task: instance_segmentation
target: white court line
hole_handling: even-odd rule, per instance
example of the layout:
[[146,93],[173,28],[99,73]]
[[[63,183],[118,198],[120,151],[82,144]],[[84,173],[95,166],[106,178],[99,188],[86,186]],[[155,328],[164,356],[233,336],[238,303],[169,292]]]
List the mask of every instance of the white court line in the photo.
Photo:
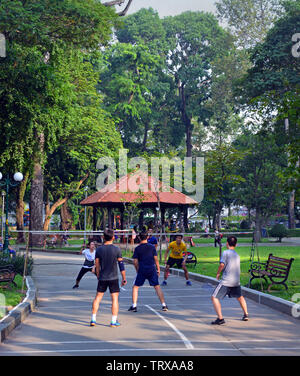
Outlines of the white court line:
[[245,348],[194,348],[194,347],[190,349],[185,347],[181,348],[177,348],[171,347],[173,348],[143,348],[145,349],[137,348],[120,348],[96,349],[94,348],[90,349],[68,350],[70,349],[62,350],[36,350],[4,351],[0,351],[0,354],[17,354],[40,353],[76,353],[81,352],[79,353],[87,352],[91,353],[92,352],[112,352],[110,351],[119,352],[130,352],[145,351],[143,352],[152,351],[172,351],[173,354],[176,351],[221,351],[219,352],[228,351],[235,352],[240,351],[244,351],[249,350],[247,351],[263,350],[267,351],[268,350],[281,350],[279,351],[288,350],[300,350],[300,347],[292,347],[278,348],[274,347],[270,348],[266,347],[254,348],[249,347]]
[[[162,340],[123,340],[99,341],[101,340],[95,341],[54,341],[32,342],[18,342],[12,344],[15,346],[39,345],[63,344],[94,344],[113,343],[111,344],[118,343],[178,343],[183,341],[181,340],[171,340],[164,339]],[[277,342],[300,342],[300,339],[282,339],[278,340],[270,339],[255,339],[251,340],[247,339],[242,340],[242,339],[233,340],[227,339],[229,340],[219,340],[215,341],[211,340],[193,340],[194,343],[229,343],[227,344],[236,343],[241,343],[245,342],[249,343],[253,342],[254,343]],[[251,349],[253,348],[249,347]]]
[[176,348],[172,347],[173,348],[147,348],[143,349],[139,348],[133,348],[129,349],[129,348],[124,349],[124,348],[117,349],[113,348],[103,349],[96,349],[92,348],[92,349],[69,350],[37,350],[15,351],[0,351],[0,354],[15,354],[38,353],[68,353],[99,352],[122,352],[151,351],[172,351],[172,353],[175,351],[182,351],[186,350],[191,351],[191,350],[198,351],[196,350],[203,351],[214,351],[218,350],[223,351],[239,351],[233,348],[232,349],[224,348],[195,348],[189,349],[185,347],[180,348]]
[[[177,295],[173,294],[175,295],[169,295],[169,298],[175,297],[173,298],[182,298],[184,297],[196,299],[194,298],[209,298],[212,296],[210,295]],[[55,294],[60,295],[58,294],[68,293],[72,295],[72,296],[76,296],[77,292],[75,294],[71,292],[73,291],[71,290],[66,290],[51,292],[53,291],[43,291],[39,290],[39,295],[42,294]],[[82,292],[83,293],[90,292],[94,293],[94,291],[88,290],[79,290],[78,293]],[[123,296],[121,296],[118,298],[128,298]],[[153,295],[154,299],[155,297],[157,300],[157,296]],[[123,289],[125,291],[129,291],[130,293],[130,290],[127,290]],[[150,296],[145,296],[147,297],[151,297],[153,296],[148,295]]]
[[184,334],[179,331],[174,324],[173,324],[158,312],[148,305],[144,305],[153,312],[164,321],[177,333],[184,343],[187,349],[193,349],[194,347]]

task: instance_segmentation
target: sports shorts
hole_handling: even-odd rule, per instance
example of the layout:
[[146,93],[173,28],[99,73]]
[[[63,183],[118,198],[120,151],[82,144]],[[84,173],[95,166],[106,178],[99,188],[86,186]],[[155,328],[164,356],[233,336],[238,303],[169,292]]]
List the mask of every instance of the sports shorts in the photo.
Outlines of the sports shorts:
[[174,264],[177,264],[177,268],[181,268],[182,266],[183,258],[175,258],[169,257],[167,261],[167,265],[170,265],[168,266],[173,267]]
[[138,271],[136,279],[134,283],[134,285],[139,287],[143,285],[146,279],[148,280],[150,286],[155,286],[159,285],[158,275],[156,269],[152,269],[148,271],[146,270]]
[[107,288],[109,288],[110,293],[113,293],[120,292],[119,284],[119,280],[117,279],[115,280],[99,280],[98,283],[97,288],[97,292],[102,292],[102,293],[106,292]]
[[217,286],[213,292],[212,297],[219,299],[223,299],[227,294],[229,298],[238,298],[242,296],[241,287],[242,286],[236,286],[232,287],[224,286],[221,281]]

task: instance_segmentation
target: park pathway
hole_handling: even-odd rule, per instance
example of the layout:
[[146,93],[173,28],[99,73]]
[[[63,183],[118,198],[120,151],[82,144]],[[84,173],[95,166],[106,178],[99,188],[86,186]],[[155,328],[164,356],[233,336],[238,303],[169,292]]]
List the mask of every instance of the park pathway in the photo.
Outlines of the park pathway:
[[187,357],[202,356],[240,356],[244,355],[267,356],[298,356],[300,352],[300,321],[271,309],[248,300],[250,322],[241,321],[242,313],[237,301],[225,298],[222,304],[226,325],[214,327],[209,323],[216,317],[210,299],[213,286],[194,281],[192,286],[186,286],[183,278],[173,275],[169,276],[168,285],[162,288],[170,311],[163,312],[153,289],[146,284],[140,290],[137,313],[127,311],[131,303],[131,289],[135,276],[133,265],[126,265],[128,283],[120,293],[120,305],[119,320],[122,325],[118,328],[110,328],[109,324],[111,317],[109,292],[105,294],[97,316],[97,324],[94,328],[89,326],[91,315],[91,306],[95,293],[97,281],[95,276],[91,274],[84,276],[79,289],[73,291],[72,286],[83,261],[82,256],[76,255],[35,252],[33,255],[35,263],[33,279],[38,290],[38,304],[35,311],[30,314],[23,323],[18,326],[0,346],[0,356],[38,356],[57,355],[82,356],[86,355],[135,357],[140,356],[154,357],[159,356],[183,356]]

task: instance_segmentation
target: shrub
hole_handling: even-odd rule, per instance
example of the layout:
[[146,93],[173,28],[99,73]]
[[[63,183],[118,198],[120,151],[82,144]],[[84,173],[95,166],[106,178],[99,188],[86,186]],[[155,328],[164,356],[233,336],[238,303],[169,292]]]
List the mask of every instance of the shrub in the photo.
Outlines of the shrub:
[[251,228],[251,226],[249,222],[250,221],[244,220],[242,221],[241,221],[240,225],[240,229],[244,229],[247,230]]
[[[18,274],[23,275],[25,258],[24,257],[24,256],[17,255],[16,257],[12,258],[8,258],[1,255],[0,260],[0,266],[4,266],[9,264],[14,266],[15,269]],[[32,271],[33,264],[33,260],[30,256],[27,261],[27,275],[30,275]]]
[[284,225],[280,224],[275,224],[269,232],[269,234],[271,237],[278,238],[278,241],[281,242],[281,239],[288,236],[288,231]]

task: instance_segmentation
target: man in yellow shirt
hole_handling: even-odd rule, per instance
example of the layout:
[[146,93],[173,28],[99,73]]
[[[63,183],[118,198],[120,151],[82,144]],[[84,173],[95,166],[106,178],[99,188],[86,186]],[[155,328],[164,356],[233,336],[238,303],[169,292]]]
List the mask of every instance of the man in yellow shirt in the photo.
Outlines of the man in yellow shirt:
[[[186,245],[183,241],[183,236],[181,235],[177,235],[175,241],[171,242],[170,243],[165,253],[165,259],[164,261],[166,266],[164,274],[164,280],[162,284],[163,285],[167,285],[167,280],[169,273],[169,268],[176,264],[178,269],[182,267],[184,271],[185,276],[187,285],[191,285],[191,281],[190,283],[189,278],[187,267],[186,269],[187,249]],[[167,259],[169,252],[171,254],[170,255],[167,261]],[[183,256],[184,251],[185,252],[185,256],[183,258]]]

